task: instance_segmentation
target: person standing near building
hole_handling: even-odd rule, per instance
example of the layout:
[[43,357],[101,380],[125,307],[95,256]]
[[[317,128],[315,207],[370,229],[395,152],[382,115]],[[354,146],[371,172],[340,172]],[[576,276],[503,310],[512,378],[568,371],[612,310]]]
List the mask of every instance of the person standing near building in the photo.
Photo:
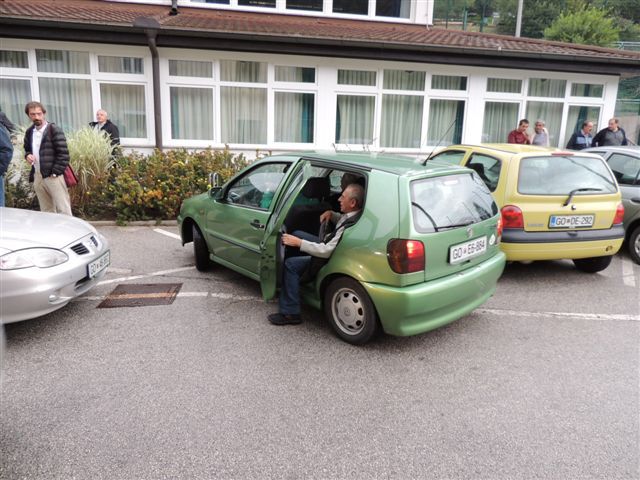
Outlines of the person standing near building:
[[105,131],[109,135],[111,142],[112,147],[118,147],[120,143],[119,129],[115,124],[108,119],[108,112],[103,109],[99,109],[96,113],[96,120],[98,121],[88,123],[91,127],[99,131]]
[[34,183],[34,189],[39,202],[41,211],[72,215],[69,193],[64,178],[64,172],[69,164],[69,154],[66,139],[62,130],[53,123],[48,123],[46,119],[46,109],[40,102],[32,101],[26,105],[25,112],[33,124],[25,131],[24,142],[25,159],[32,165],[29,181]]
[[549,137],[548,132],[545,126],[545,121],[540,119],[535,122],[533,135],[531,137],[531,144],[540,146],[549,147]]
[[13,155],[13,145],[11,141],[9,130],[0,122],[0,207],[5,207],[5,175]]
[[608,127],[599,131],[593,139],[594,146],[623,146],[628,144],[625,131],[619,127],[619,120],[616,118],[611,118],[608,123]]
[[10,135],[15,133],[16,131],[16,127],[2,110],[0,108],[0,124],[1,124],[8,130]]
[[566,146],[566,148],[574,150],[580,150],[591,147],[593,141],[593,137],[591,133],[593,129],[593,122],[587,120],[583,122],[581,130],[572,134]]
[[531,142],[529,135],[526,132],[529,126],[529,122],[526,118],[519,121],[518,128],[514,130],[509,133],[507,142],[511,144],[530,144]]

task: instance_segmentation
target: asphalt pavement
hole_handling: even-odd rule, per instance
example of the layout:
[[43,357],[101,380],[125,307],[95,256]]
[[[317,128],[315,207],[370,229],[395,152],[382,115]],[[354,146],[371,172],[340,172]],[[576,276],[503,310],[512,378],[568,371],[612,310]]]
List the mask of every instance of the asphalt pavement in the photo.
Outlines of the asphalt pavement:
[[[205,274],[194,269],[191,243],[182,248],[175,226],[98,227],[110,239],[112,265],[100,285],[65,308],[44,317],[5,326],[6,342],[0,409],[0,478],[5,479],[470,479],[640,479],[640,267],[620,253],[606,271],[593,275],[577,272],[570,261],[508,264],[494,297],[481,308],[445,328],[410,338],[382,336],[364,347],[349,346],[334,335],[320,312],[305,309],[303,325],[275,327],[265,319],[278,305],[262,301],[258,284],[220,266]],[[182,283],[180,293],[172,304],[163,306],[95,308],[119,284]]]

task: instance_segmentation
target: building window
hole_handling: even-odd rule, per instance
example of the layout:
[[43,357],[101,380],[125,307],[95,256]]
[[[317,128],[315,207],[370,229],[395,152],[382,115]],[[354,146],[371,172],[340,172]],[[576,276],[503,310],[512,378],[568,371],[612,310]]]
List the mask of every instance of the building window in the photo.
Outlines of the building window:
[[209,88],[170,87],[171,123],[171,138],[176,139],[213,140],[213,90]]
[[333,0],[333,12],[336,13],[368,15],[368,0]]
[[517,126],[520,103],[498,102],[486,102],[485,106],[482,133],[482,143],[503,143],[507,142],[508,134]]
[[30,80],[22,79],[0,78],[0,104],[3,111],[14,124],[21,124],[27,122],[24,112],[24,106],[32,99],[31,88],[31,84]]
[[557,80],[533,78],[529,82],[529,96],[559,98],[565,98],[566,80]]
[[375,96],[337,95],[337,102],[336,129],[336,143],[347,144],[370,145],[373,141],[375,101]]
[[131,74],[143,74],[143,58],[127,57],[105,56],[98,56],[98,68],[100,72],[110,73]]
[[427,139],[428,145],[448,145],[461,143],[464,117],[465,100],[451,100],[431,99],[429,113],[429,124]]
[[271,8],[275,8],[276,4],[276,0],[238,0],[238,6],[264,7]]
[[559,134],[562,122],[563,103],[555,102],[529,101],[527,104],[526,117],[532,124],[538,120],[543,120],[548,133],[550,146],[559,146]]
[[47,119],[51,122],[56,124],[66,131],[80,128],[87,125],[93,117],[93,113],[91,89],[91,81],[82,79],[54,78],[44,78],[39,79],[40,98],[47,110]]
[[[424,91],[425,85],[425,80],[426,76],[425,72],[400,70],[384,70],[383,89],[395,90]],[[374,86],[375,84],[375,78],[374,80]]]
[[593,84],[573,83],[571,87],[571,96],[579,97],[602,98],[603,94],[604,86],[601,84]]
[[254,83],[266,83],[267,79],[267,63],[261,62],[246,61],[220,60],[220,73],[222,81]]
[[147,115],[145,97],[145,89],[143,85],[117,84],[101,83],[100,88],[101,107],[109,112],[110,119],[119,127],[120,137],[139,138],[144,138],[147,136],[146,129],[146,121]]
[[339,69],[338,72],[338,84],[343,85],[372,86],[376,86],[376,71],[345,70]]
[[491,78],[487,78],[487,92],[508,93],[518,93],[518,94],[522,92],[522,80],[513,79]]
[[190,1],[199,3],[216,4],[220,4],[229,5],[231,1],[227,0],[192,0]]
[[303,143],[313,143],[314,139],[314,125],[315,113],[314,109],[315,97],[314,93],[279,92],[275,92],[275,141],[280,142]]
[[37,68],[39,72],[63,73],[90,74],[89,53],[85,52],[50,50],[36,50]]
[[275,81],[280,82],[314,83],[315,83],[315,68],[305,67],[275,66]]
[[323,11],[323,0],[286,0],[286,8],[296,10],[319,11]]
[[213,78],[213,67],[211,62],[210,62],[179,60],[169,60],[169,76],[178,76],[202,78]]
[[[600,113],[600,107],[594,106],[571,106],[569,107],[565,130],[565,140],[568,141],[571,135],[582,128],[582,124],[586,121],[592,121],[596,127],[599,121]],[[595,136],[595,131],[591,133]]]
[[453,76],[437,75],[433,75],[431,85],[432,89],[443,90],[451,90],[466,91],[467,87],[467,77],[463,76]]
[[424,101],[424,97],[412,95],[392,95],[386,94],[382,96],[382,112],[380,142],[380,147],[409,148],[419,148],[421,143],[422,119]]
[[411,4],[410,0],[376,0],[376,16],[381,16],[399,18],[410,18],[411,8]]
[[0,68],[17,68],[26,69],[29,67],[28,62],[28,56],[27,52],[21,51],[14,51],[0,50]]
[[221,139],[223,143],[244,144],[267,144],[267,89],[239,87],[232,87],[222,86],[221,91]]

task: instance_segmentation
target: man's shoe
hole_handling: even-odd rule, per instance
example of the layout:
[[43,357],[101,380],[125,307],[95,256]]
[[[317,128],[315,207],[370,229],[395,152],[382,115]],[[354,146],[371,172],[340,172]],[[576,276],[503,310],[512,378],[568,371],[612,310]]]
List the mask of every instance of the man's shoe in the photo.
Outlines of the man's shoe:
[[302,323],[302,317],[298,314],[286,314],[277,313],[268,315],[268,320],[275,325],[293,325]]

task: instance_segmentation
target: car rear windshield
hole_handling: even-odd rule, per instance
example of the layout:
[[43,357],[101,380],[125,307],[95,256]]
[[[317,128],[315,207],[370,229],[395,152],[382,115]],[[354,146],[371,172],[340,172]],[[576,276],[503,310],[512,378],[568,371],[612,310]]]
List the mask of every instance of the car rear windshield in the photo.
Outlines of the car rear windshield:
[[411,192],[412,212],[414,227],[419,233],[427,233],[465,226],[483,221],[497,214],[498,208],[485,184],[476,173],[462,173],[411,181]]
[[574,191],[579,195],[590,195],[606,193],[613,193],[617,191],[616,182],[603,159],[579,156],[569,155],[565,156],[552,156],[530,157],[521,160],[518,181],[518,192],[522,194],[551,195],[564,195]]

